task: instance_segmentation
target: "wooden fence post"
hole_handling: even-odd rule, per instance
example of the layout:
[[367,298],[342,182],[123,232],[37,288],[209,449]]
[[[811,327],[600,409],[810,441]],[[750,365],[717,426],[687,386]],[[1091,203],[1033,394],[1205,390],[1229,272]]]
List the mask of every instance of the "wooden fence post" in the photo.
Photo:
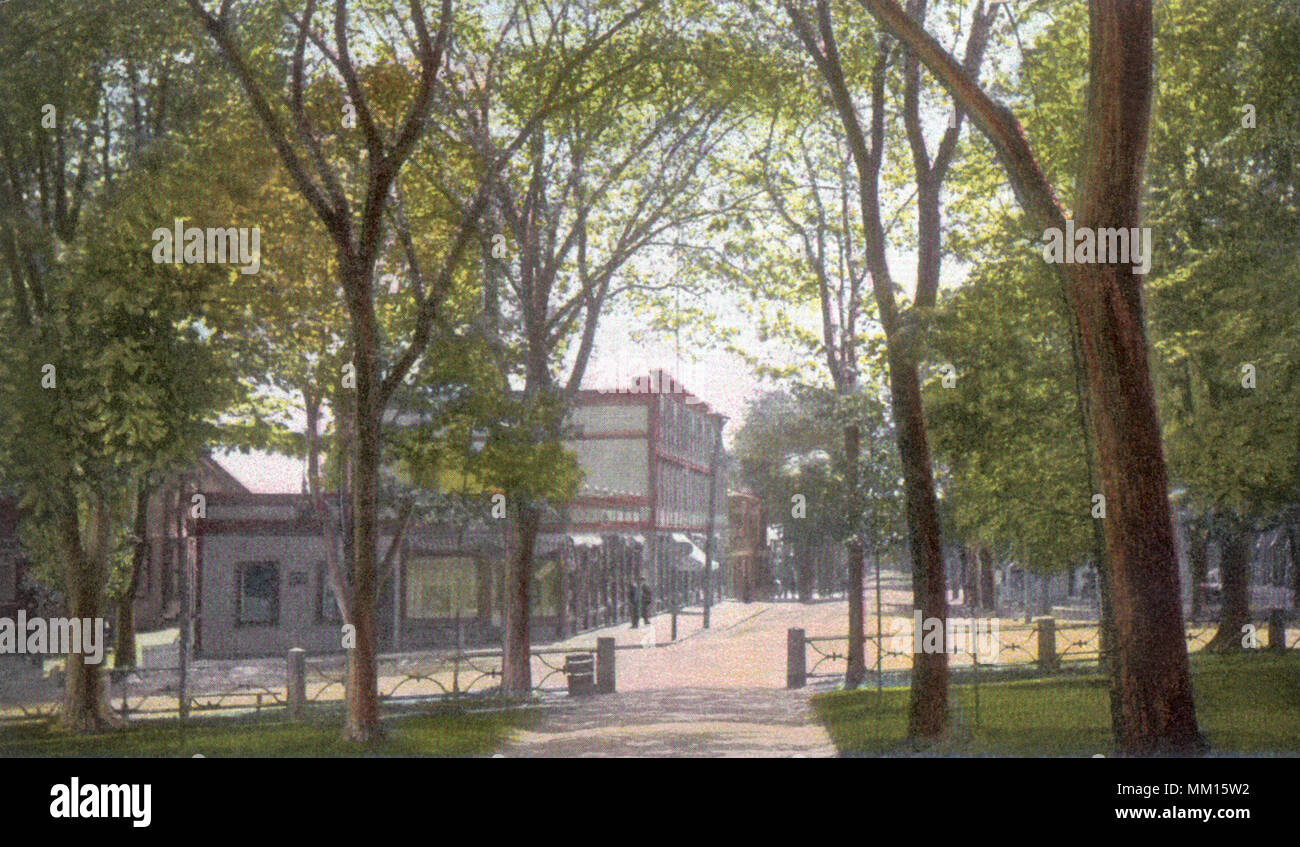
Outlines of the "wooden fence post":
[[799,628],[789,628],[787,635],[787,688],[792,689],[804,687],[806,682],[805,630]]
[[597,687],[598,693],[614,693],[616,689],[616,658],[615,639],[611,637],[599,637],[597,641],[597,656],[596,661]]
[[305,707],[306,697],[305,687],[306,683],[305,649],[295,647],[288,650],[287,663],[286,696],[289,720],[298,720],[302,718]]

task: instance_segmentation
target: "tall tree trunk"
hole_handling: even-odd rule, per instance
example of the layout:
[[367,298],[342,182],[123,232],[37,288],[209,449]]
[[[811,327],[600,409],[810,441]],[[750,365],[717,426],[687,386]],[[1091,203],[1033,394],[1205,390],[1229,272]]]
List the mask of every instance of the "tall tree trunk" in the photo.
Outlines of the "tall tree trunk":
[[115,632],[114,667],[135,667],[137,654],[134,606],[142,570],[147,568],[151,552],[149,537],[148,506],[152,489],[142,478],[137,483],[133,528],[134,541],[132,555],[131,573],[126,587],[118,601]]
[[961,565],[963,601],[968,610],[973,610],[979,608],[979,580],[980,576],[978,559],[975,549],[969,545],[962,545],[959,549],[959,553]]
[[137,645],[133,599],[129,596],[124,595],[119,601],[116,607],[114,638],[114,668],[127,668],[136,666],[137,650]]
[[476,623],[480,629],[485,628],[491,623],[493,613],[492,570],[488,561],[483,558],[475,557],[475,576],[476,606],[477,610]]
[[1096,573],[1100,620],[1098,637],[1099,647],[1099,668],[1109,675],[1111,682],[1112,714],[1112,724],[1117,726],[1118,722],[1115,716],[1119,710],[1118,682],[1113,672],[1114,663],[1113,658],[1118,646],[1118,633],[1115,625],[1114,606],[1111,595],[1111,583],[1106,570],[1103,557],[1097,559]]
[[[69,495],[56,514],[57,541],[62,562],[65,590],[65,613],[67,617],[80,619],[93,627],[100,618],[106,573],[104,554],[107,550],[107,517],[102,504],[95,504],[91,509],[89,546],[83,545],[77,507],[74,499]],[[120,726],[107,707],[107,687],[99,665],[88,663],[84,652],[69,652],[65,659],[65,687],[60,724],[65,729],[78,732],[94,732]]]
[[[1134,285],[1119,285],[1118,277],[1131,276],[1131,268],[1099,265],[1080,273],[1072,295],[1081,310],[1082,339],[1089,372],[1092,418],[1100,462],[1100,482],[1106,505],[1105,528],[1108,572],[1117,644],[1115,672],[1118,701],[1116,736],[1121,750],[1139,754],[1188,750],[1200,746],[1191,691],[1176,554],[1159,425],[1148,365],[1139,294]],[[1092,226],[1097,217],[1081,218]]]
[[[867,266],[885,340],[892,412],[903,471],[912,571],[914,604],[925,619],[937,621],[942,633],[947,614],[947,598],[932,474],[922,410],[919,373],[922,322],[914,312],[932,310],[937,295],[940,242],[938,198],[948,154],[938,154],[931,164],[919,134],[919,101],[910,99],[920,88],[909,85],[905,95],[905,116],[917,166],[918,208],[918,277],[913,309],[906,315],[898,306],[888,265],[886,240],[879,195],[879,177],[885,149],[885,94],[889,49],[888,41],[882,36],[871,76],[871,122],[865,132],[844,75],[827,1],[816,3],[816,31],[795,3],[786,1],[785,7],[797,35],[829,86],[831,97],[845,131],[845,140],[858,173]],[[940,737],[948,727],[948,665],[945,639],[941,636],[941,650],[914,655],[909,712],[909,736],[922,740]],[[979,42],[973,37],[968,43],[973,70],[978,68]],[[914,27],[919,26],[894,4],[898,12]]]
[[530,614],[529,601],[535,544],[540,531],[541,509],[530,503],[519,503],[515,509],[514,549],[508,558],[505,581],[505,601],[503,623],[503,649],[502,688],[504,693],[517,697],[525,696],[532,690],[531,675]]
[[[1179,572],[1162,447],[1162,436],[1150,371],[1142,305],[1141,278],[1130,264],[1065,264],[1064,269],[1070,303],[1077,321],[1088,381],[1090,418],[1099,460],[1099,477],[1107,509],[1104,524],[1117,641],[1115,676],[1119,704],[1115,730],[1120,749],[1133,754],[1187,750],[1201,746],[1192,697],[1179,584]],[[1150,3],[1094,0],[1091,5],[1091,73],[1085,125],[1089,126],[1076,209],[1077,225],[1095,230],[1104,227],[1135,228],[1141,226],[1141,177],[1148,137],[1152,68],[1152,23]]]
[[921,401],[918,372],[914,364],[891,352],[890,376],[893,411],[903,469],[913,590],[913,606],[921,612],[923,621],[939,621],[941,650],[934,652],[921,652],[914,655],[909,710],[909,737],[934,740],[946,732],[948,725],[948,662],[946,636],[943,628],[947,619],[947,601],[937,513]]
[[[372,465],[367,469],[366,449],[360,446],[370,438],[365,425],[359,425],[357,435],[358,444],[353,516],[355,536],[352,596],[352,623],[355,627],[355,646],[348,651],[348,678],[351,685],[347,693],[347,713],[345,731],[350,740],[366,742],[378,735],[380,730],[378,693],[376,607],[378,597],[376,552],[377,536],[375,505],[377,469]],[[369,497],[364,493],[369,486]]]
[[351,609],[356,641],[354,648],[348,651],[349,683],[345,736],[351,740],[365,742],[380,735],[377,656],[378,546],[378,493],[380,454],[380,420],[378,355],[378,332],[371,300],[372,271],[348,269],[354,276],[345,287],[356,299],[348,304],[353,320],[353,347],[356,383],[355,394],[351,503],[353,571]]
[[[514,492],[507,495],[514,505],[513,512],[515,516],[514,549],[507,559],[503,629],[502,691],[509,696],[521,698],[532,691],[531,670],[530,594],[533,576],[536,542],[540,533],[543,506],[522,492]],[[546,307],[539,288],[533,285],[537,261],[535,257],[533,261],[524,263],[533,297],[527,301],[528,308],[525,320],[527,327],[526,371],[524,393],[529,404],[556,397],[549,365],[549,352],[542,316],[546,315]],[[557,618],[559,637],[563,638],[567,604],[561,571],[561,589],[557,598]],[[544,437],[560,440],[563,416],[558,414],[546,422]],[[530,139],[534,148],[540,149],[543,137],[539,134]]]
[[1249,554],[1251,538],[1250,534],[1237,528],[1229,528],[1223,536],[1219,570],[1222,589],[1222,600],[1218,628],[1213,638],[1206,645],[1204,649],[1211,652],[1227,652],[1242,650],[1243,628],[1249,621]]
[[847,666],[845,681],[845,688],[855,688],[865,680],[864,626],[864,594],[863,590],[865,566],[863,540],[861,536],[861,516],[857,514],[859,489],[860,427],[856,423],[845,426],[844,433],[845,452],[850,483],[849,504],[853,512],[851,524],[853,531],[846,546],[848,571],[847,599],[848,603],[848,633]]
[[864,639],[865,635],[864,596],[865,555],[862,540],[856,536],[847,544],[848,564],[848,647],[845,683],[846,688],[854,688],[865,680],[865,658]]
[[[1115,676],[1118,706],[1114,716],[1118,748],[1136,754],[1199,749],[1202,745],[1195,718],[1178,580],[1178,568],[1159,424],[1148,360],[1141,299],[1141,278],[1130,265],[1059,265],[1078,327],[1090,394],[1090,421],[1099,458],[1101,491],[1106,499],[1107,574],[1111,585],[1117,641]],[[1142,170],[1148,139],[1152,81],[1153,22],[1150,0],[1090,0],[1090,73],[1075,221],[1080,228],[1130,228],[1139,226]],[[987,96],[968,72],[892,0],[860,0],[874,16],[920,58],[988,136],[1031,223],[1064,229],[1065,217],[1012,112]]]
[[810,539],[803,539],[798,546],[797,594],[801,602],[812,602],[812,579],[814,544]]

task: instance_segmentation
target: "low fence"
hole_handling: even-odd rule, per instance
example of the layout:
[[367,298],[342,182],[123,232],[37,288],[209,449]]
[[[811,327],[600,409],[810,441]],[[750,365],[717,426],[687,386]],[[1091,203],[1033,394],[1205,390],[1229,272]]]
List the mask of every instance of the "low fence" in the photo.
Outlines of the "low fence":
[[[448,698],[500,696],[504,657],[502,650],[478,650],[431,656],[393,656],[380,658],[380,701],[390,702],[434,700]],[[572,648],[539,649],[530,651],[532,692],[613,693],[616,683],[616,652],[619,648],[613,638],[598,638],[595,652]],[[286,663],[287,674],[286,689],[290,694],[290,701],[315,702],[331,699],[341,699],[346,688],[346,663],[343,655],[309,660],[301,650],[291,650]],[[640,649],[639,645],[624,645],[622,649]]]
[[[992,671],[1019,669],[1048,674],[1071,665],[1099,664],[1102,658],[1099,627],[1096,622],[1061,622],[1051,617],[1041,617],[1028,624],[998,625],[993,631],[996,643],[986,650],[977,631],[969,641],[970,650],[949,651],[949,664],[956,669],[966,668],[976,673],[983,667]],[[815,680],[843,679],[848,666],[847,636],[808,636],[803,629],[794,628],[787,630],[787,688],[800,688]],[[892,677],[901,679],[910,673],[916,649],[912,630],[893,621],[893,631],[869,632],[863,636],[864,663],[868,676],[880,681]],[[1287,611],[1274,608],[1266,621],[1253,621],[1243,638],[1256,637],[1259,646],[1274,651],[1300,649],[1300,630],[1287,630]],[[1190,653],[1205,647],[1217,630],[1217,624],[1192,625],[1185,631]]]
[[[105,675],[108,707],[123,718],[185,716],[194,714],[286,708],[291,718],[300,717],[307,703],[341,702],[346,694],[346,654],[309,658],[303,650],[294,647],[283,661],[262,661],[260,665],[231,668],[192,667],[182,696],[180,668],[143,668],[109,669]],[[474,698],[484,700],[502,697],[503,651],[479,650],[440,654],[386,655],[378,658],[379,696],[382,703],[397,704]],[[618,649],[643,649],[638,645],[616,645],[613,638],[598,638],[595,649],[539,649],[530,651],[533,694],[571,694],[612,693],[616,686],[616,654]],[[62,689],[58,677],[40,678],[41,690],[29,693],[31,702],[0,706],[0,722],[52,716],[58,713]],[[229,675],[242,670],[247,679],[231,683]]]

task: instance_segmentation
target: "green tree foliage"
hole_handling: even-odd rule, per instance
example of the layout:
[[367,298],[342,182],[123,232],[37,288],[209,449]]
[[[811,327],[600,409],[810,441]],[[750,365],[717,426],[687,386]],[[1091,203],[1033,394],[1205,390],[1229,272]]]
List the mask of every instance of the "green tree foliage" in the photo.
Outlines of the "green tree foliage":
[[1211,9],[1194,3],[1172,3],[1163,10],[1161,51],[1175,71],[1164,76],[1153,140],[1151,220],[1158,259],[1151,285],[1154,346],[1159,357],[1166,442],[1174,478],[1187,488],[1189,505],[1195,514],[1220,513],[1248,521],[1264,521],[1297,502],[1300,489],[1300,333],[1294,318],[1300,299],[1300,137],[1300,70],[1293,59],[1300,46],[1300,12],[1294,5],[1240,0]]
[[[135,492],[150,476],[194,459],[217,409],[232,399],[226,368],[205,344],[206,332],[193,315],[213,275],[205,269],[178,286],[171,269],[152,263],[148,234],[157,226],[137,205],[167,154],[165,141],[206,91],[179,56],[175,9],[154,13],[133,4],[104,0],[79,4],[16,2],[0,7],[5,59],[0,65],[0,252],[5,276],[0,376],[0,468],[21,489],[25,538],[48,574],[57,562],[67,615],[100,617],[106,586],[119,580]],[[68,729],[95,730],[112,722],[104,711],[99,669],[69,654],[62,722]]]
[[[859,534],[868,550],[885,552],[902,540],[902,519],[899,466],[892,431],[882,400],[868,393],[845,398],[824,387],[795,384],[788,388],[770,391],[751,401],[732,448],[744,483],[761,499],[770,523],[781,527],[783,540],[790,544],[835,543]],[[858,497],[852,502],[843,439],[844,426],[855,421],[862,433]],[[795,495],[802,497],[802,517],[795,517]]]
[[1059,280],[1042,261],[1040,248],[1019,236],[1019,225],[1011,222],[1009,228],[990,233],[966,283],[945,299],[932,327],[935,362],[926,384],[927,418],[934,434],[937,451],[947,471],[950,521],[964,543],[985,543],[1007,552],[1019,563],[1044,574],[1078,564],[1093,553],[1092,504],[1075,357]]

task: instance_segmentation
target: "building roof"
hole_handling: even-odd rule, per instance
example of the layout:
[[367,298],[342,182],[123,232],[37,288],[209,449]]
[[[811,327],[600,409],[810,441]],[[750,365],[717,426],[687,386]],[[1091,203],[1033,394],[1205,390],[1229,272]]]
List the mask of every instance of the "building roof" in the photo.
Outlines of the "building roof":
[[653,369],[643,376],[634,377],[624,385],[614,388],[592,389],[584,389],[578,392],[578,402],[596,402],[603,398],[633,395],[654,395],[658,394],[678,396],[688,405],[697,407],[706,414],[725,421],[728,417],[713,410],[703,399],[692,393],[679,381],[664,369]]
[[250,489],[219,462],[209,454],[201,456],[198,464],[203,471],[214,476],[224,488],[238,492],[249,493]]

